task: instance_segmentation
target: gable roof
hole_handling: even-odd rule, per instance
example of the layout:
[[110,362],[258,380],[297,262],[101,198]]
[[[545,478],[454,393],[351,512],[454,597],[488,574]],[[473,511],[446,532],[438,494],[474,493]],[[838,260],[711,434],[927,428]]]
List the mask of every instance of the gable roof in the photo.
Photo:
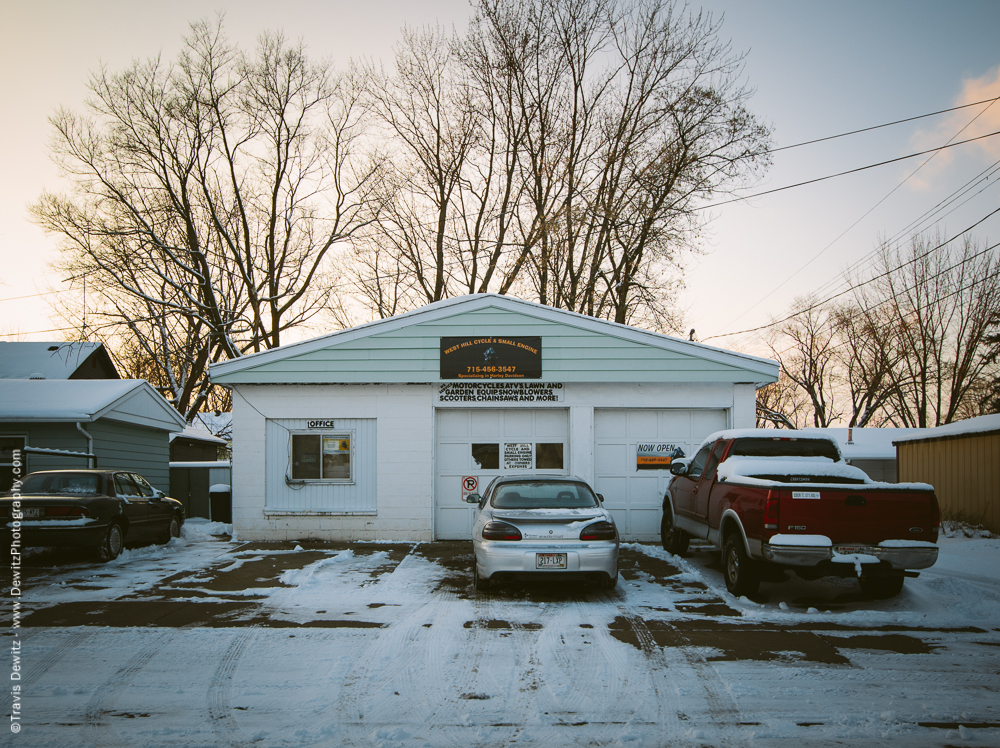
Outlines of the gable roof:
[[928,429],[922,429],[920,434],[900,439],[892,442],[897,445],[907,443],[926,442],[958,438],[982,436],[1000,433],[1000,414],[991,414],[976,417]]
[[121,379],[102,343],[82,341],[70,342],[20,342],[0,341],[0,379],[54,379],[58,380],[77,379]]
[[41,380],[11,379],[0,381],[0,422],[91,422],[104,418],[167,431],[177,431],[186,427],[186,423],[178,412],[144,380]]
[[440,383],[440,337],[472,335],[517,337],[534,336],[542,338],[543,379],[551,381],[574,382],[738,382],[761,385],[778,380],[777,361],[741,354],[686,340],[506,296],[491,294],[477,294],[436,302],[408,313],[210,366],[212,381],[221,384],[260,383],[292,384],[327,383]]

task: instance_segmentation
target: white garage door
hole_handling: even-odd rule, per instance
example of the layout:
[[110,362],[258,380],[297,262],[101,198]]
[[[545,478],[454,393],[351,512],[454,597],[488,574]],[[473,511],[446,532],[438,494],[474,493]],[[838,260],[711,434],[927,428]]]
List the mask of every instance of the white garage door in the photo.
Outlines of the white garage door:
[[563,409],[438,409],[436,419],[435,536],[439,539],[470,539],[475,507],[463,502],[463,480],[475,478],[480,494],[495,476],[513,472],[534,472],[548,474],[567,474],[569,470],[568,411]]
[[658,454],[671,445],[679,445],[687,456],[691,456],[704,437],[715,431],[728,428],[728,414],[726,410],[623,409],[619,410],[595,410],[595,489],[605,497],[605,505],[613,514],[623,539],[643,541],[658,541],[662,499],[671,474],[666,466],[640,467],[638,456],[642,444],[645,453]]

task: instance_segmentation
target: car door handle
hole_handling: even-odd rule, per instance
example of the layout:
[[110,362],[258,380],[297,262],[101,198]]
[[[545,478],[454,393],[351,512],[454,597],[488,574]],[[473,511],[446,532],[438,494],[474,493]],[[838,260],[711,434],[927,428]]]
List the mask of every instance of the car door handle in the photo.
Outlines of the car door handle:
[[865,497],[860,495],[854,495],[846,498],[845,503],[848,506],[865,506],[867,502]]

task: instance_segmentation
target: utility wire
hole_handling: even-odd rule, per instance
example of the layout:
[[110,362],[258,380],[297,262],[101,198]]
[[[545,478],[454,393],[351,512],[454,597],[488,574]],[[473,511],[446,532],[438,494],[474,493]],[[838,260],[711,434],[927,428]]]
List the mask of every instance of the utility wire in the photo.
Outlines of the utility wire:
[[[731,333],[724,333],[707,337],[700,342],[718,338],[755,332],[776,326],[805,312],[810,311],[846,294],[882,278],[910,264],[916,262],[950,243],[959,237],[967,233],[992,216],[1000,212],[1000,208],[997,208],[961,232],[938,245],[896,267],[863,281],[825,299],[814,303],[795,312],[781,319],[753,328]],[[999,246],[1000,242],[988,247],[974,256],[978,256]]]
[[[726,326],[732,325],[762,303],[830,248],[899,189],[937,156],[941,149],[933,149],[932,154],[871,208],[797,270],[788,277],[758,301],[739,315]],[[1000,99],[998,97],[989,101],[989,105],[977,114],[947,141],[944,147],[961,144],[952,142],[970,127]],[[859,268],[871,260],[877,251],[873,250],[848,268],[843,275],[846,280],[846,273]],[[821,286],[816,293],[820,292],[830,286],[831,280]],[[921,221],[931,211],[926,211],[915,222]],[[981,175],[987,172],[988,168]]]
[[872,164],[781,187],[698,207],[697,210],[703,210],[746,200],[812,184],[890,164],[927,154],[934,153],[953,147],[980,140],[1000,134],[1000,130],[984,135],[956,142]]
[[917,120],[982,104],[996,102],[1000,97],[994,98],[941,110],[934,112],[898,120],[878,125],[829,136],[771,149],[766,153],[772,153],[840,138]]

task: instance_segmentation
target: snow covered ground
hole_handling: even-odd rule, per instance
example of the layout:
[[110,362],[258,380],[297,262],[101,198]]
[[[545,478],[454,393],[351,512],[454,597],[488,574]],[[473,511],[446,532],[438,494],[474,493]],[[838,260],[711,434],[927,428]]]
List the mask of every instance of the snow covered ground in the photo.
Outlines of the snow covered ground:
[[681,560],[654,546],[624,546],[618,590],[610,593],[582,586],[511,586],[478,595],[472,588],[467,544],[247,545],[211,537],[216,528],[187,524],[184,536],[166,545],[130,550],[106,566],[80,559],[53,565],[45,554],[33,556],[25,573],[26,627],[5,633],[19,643],[23,666],[20,734],[3,733],[2,746],[158,746],[587,746],[1000,746],[1000,539],[943,537],[940,561],[891,601],[864,600],[853,579],[765,584],[753,601],[726,593],[715,552],[697,548]]

